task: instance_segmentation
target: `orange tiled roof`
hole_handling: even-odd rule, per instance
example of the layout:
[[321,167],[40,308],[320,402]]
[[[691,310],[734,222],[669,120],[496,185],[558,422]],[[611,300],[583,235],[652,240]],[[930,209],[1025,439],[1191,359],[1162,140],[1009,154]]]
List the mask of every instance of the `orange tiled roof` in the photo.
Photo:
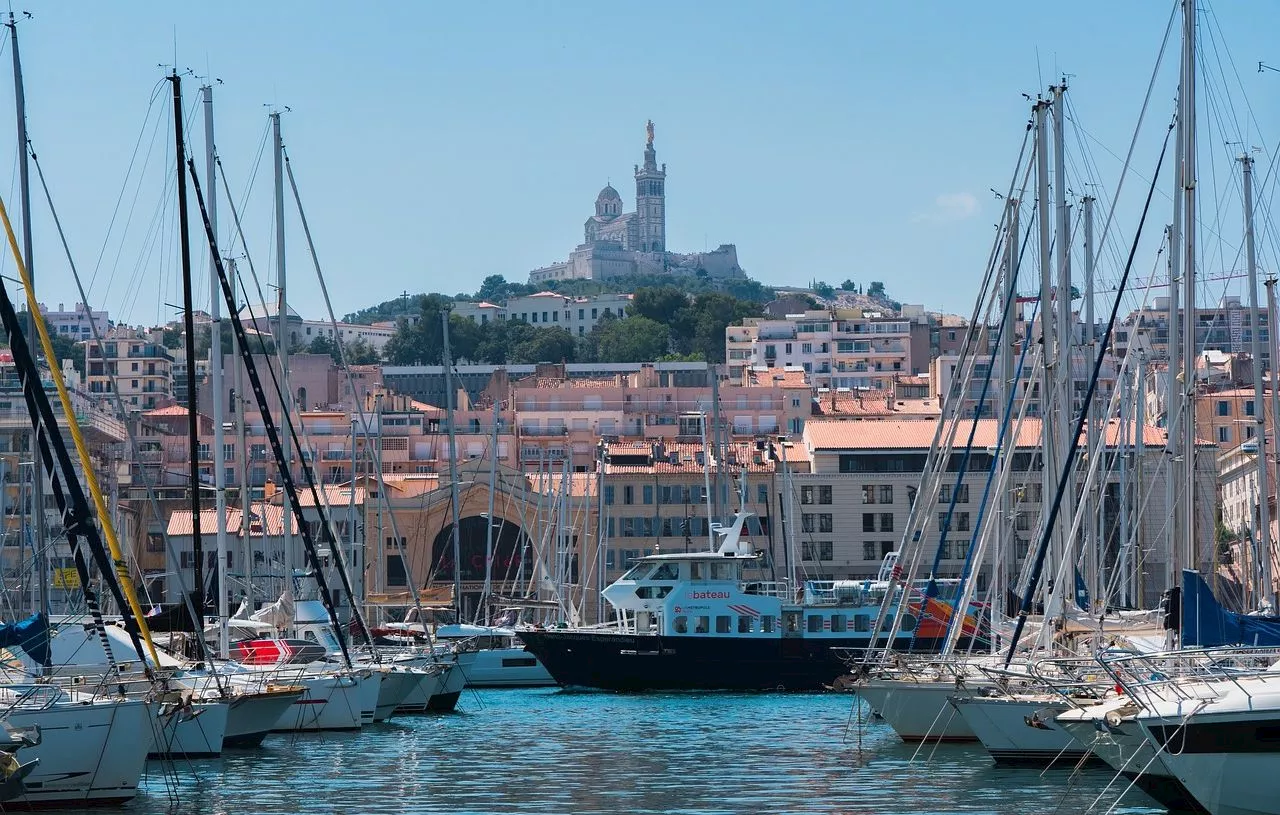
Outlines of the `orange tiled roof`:
[[143,416],[152,418],[169,417],[186,416],[188,412],[185,406],[175,404],[170,406],[155,409],[143,412]]

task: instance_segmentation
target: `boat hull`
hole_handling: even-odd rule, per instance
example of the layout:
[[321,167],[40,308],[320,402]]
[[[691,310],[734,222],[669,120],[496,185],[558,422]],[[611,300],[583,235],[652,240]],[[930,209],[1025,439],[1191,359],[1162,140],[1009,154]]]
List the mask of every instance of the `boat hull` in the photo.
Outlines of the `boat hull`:
[[231,705],[221,701],[207,702],[198,702],[186,707],[170,704],[160,704],[155,741],[148,756],[152,759],[193,759],[218,757],[222,751]]
[[554,686],[557,682],[532,653],[524,648],[505,648],[483,649],[475,652],[475,661],[464,670],[467,688],[520,688]]
[[1217,815],[1277,815],[1280,811],[1280,777],[1276,772],[1280,748],[1273,736],[1280,722],[1280,712],[1259,707],[1258,711],[1235,711],[1223,714],[1191,714],[1184,717],[1141,717],[1139,721],[1146,737],[1155,744],[1167,744],[1162,755],[1168,768],[1206,810]]
[[377,669],[381,677],[373,721],[380,722],[388,720],[414,689],[419,685],[422,676],[420,672],[404,668],[389,667]]
[[5,803],[5,809],[42,808],[118,805],[134,799],[146,762],[146,756],[154,741],[153,712],[149,704],[140,700],[85,704],[61,704],[39,711],[14,710],[8,715],[7,723],[16,728],[39,727],[41,744],[23,748],[19,758],[24,764],[34,759],[40,760],[24,782],[25,794]]
[[367,701],[367,718],[371,722],[376,705],[377,685],[372,687],[373,697],[368,699],[370,686],[363,671],[352,674],[307,676],[292,682],[306,689],[303,695],[286,709],[271,730],[280,731],[357,730],[364,724]]
[[455,710],[466,683],[466,671],[475,656],[473,652],[458,654],[456,662],[445,665],[445,671],[441,677],[439,690],[429,698],[427,705],[427,710],[434,713],[451,712]]
[[918,682],[872,679],[856,685],[855,690],[894,730],[903,741],[910,743],[925,741],[958,742],[975,742],[977,737],[949,700],[957,691],[954,681]]
[[[820,639],[637,634],[597,631],[537,630],[518,632],[528,650],[537,657],[560,686],[620,691],[681,690],[814,691],[828,687],[848,671],[846,661],[850,654],[866,647],[866,639],[824,637]],[[916,650],[933,651],[940,643],[919,638],[915,643]]]
[[[1056,717],[1068,708],[1067,703],[1036,700],[958,696],[951,699],[961,716],[995,762],[1000,765],[1044,768],[1050,766],[1069,769],[1092,754],[1066,730],[1055,722]],[[1037,722],[1034,726],[1027,721]]]
[[258,692],[244,692],[233,696],[229,704],[227,730],[223,740],[223,749],[242,749],[259,747],[275,725],[303,694],[301,689],[269,690]]

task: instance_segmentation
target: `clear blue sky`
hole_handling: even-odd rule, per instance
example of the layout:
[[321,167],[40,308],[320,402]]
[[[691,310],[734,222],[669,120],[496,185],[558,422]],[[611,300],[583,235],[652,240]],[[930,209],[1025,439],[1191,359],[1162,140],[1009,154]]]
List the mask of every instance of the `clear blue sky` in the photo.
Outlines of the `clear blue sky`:
[[[968,314],[1001,206],[989,190],[1006,188],[1029,108],[1022,93],[1034,94],[1066,71],[1078,120],[1098,142],[1087,145],[1109,190],[1120,166],[1106,151],[1125,152],[1172,2],[726,2],[560,2],[444,3],[412,2],[29,3],[34,19],[20,22],[31,132],[83,272],[97,271],[90,297],[117,317],[139,324],[166,319],[179,296],[171,207],[150,226],[168,185],[167,90],[148,108],[176,45],[178,67],[217,78],[218,147],[237,196],[245,194],[267,121],[267,104],[286,105],[285,135],[338,314],[410,291],[473,291],[489,273],[521,281],[526,270],[565,258],[607,180],[632,204],[631,166],[641,159],[646,118],[656,122],[658,159],[668,165],[668,246],[678,252],[735,242],[749,275],[772,284],[880,280],[901,300]],[[1269,149],[1277,139],[1280,73],[1256,73],[1258,59],[1280,64],[1280,3],[1220,2],[1213,10]],[[41,299],[52,304],[77,300],[37,191],[37,267]],[[269,272],[273,250],[269,156],[247,196],[246,225],[258,271]],[[321,317],[322,303],[292,208],[287,233],[291,305],[306,316]],[[149,114],[150,124],[104,258],[97,264],[134,148]],[[1153,123],[1168,121],[1173,74],[1166,70],[1152,110]],[[1147,175],[1156,149],[1148,138],[1138,162]],[[0,81],[0,106],[12,104],[7,71]],[[13,173],[12,137],[0,153]],[[193,105],[199,80],[188,78],[187,103]],[[1132,235],[1133,206],[1119,212]],[[0,181],[11,203],[15,184]],[[204,150],[197,125],[192,149]]]

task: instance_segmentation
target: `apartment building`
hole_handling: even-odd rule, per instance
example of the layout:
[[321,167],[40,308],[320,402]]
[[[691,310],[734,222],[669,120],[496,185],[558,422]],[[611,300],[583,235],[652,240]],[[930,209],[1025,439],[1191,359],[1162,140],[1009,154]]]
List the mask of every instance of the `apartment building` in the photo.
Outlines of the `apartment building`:
[[92,395],[106,400],[111,392],[113,382],[127,410],[132,412],[149,410],[170,403],[173,399],[173,356],[171,351],[152,339],[142,330],[126,327],[114,327],[105,332],[101,342],[87,341],[84,346],[86,390]]
[[891,389],[895,375],[912,374],[917,363],[912,357],[912,320],[881,315],[857,309],[829,311],[812,310],[778,319],[748,318],[743,325],[726,327],[726,353],[729,378],[739,377],[744,369],[754,367],[796,367],[808,372],[815,387]]
[[1264,403],[1261,420],[1255,410],[1255,392],[1253,387],[1245,388],[1230,388],[1214,392],[1198,393],[1195,398],[1195,420],[1197,434],[1215,444],[1221,451],[1234,448],[1257,437],[1261,423],[1269,436],[1272,432],[1271,399],[1271,388],[1264,388]]
[[[1197,352],[1212,350],[1231,354],[1248,353],[1252,346],[1254,326],[1258,328],[1263,371],[1271,371],[1267,309],[1261,306],[1255,311],[1242,304],[1240,296],[1228,296],[1221,299],[1215,307],[1201,307],[1196,310],[1196,333],[1194,345]],[[1169,336],[1169,298],[1156,296],[1151,307],[1130,312],[1117,327],[1115,333],[1116,356],[1123,357],[1132,345],[1145,343],[1150,350],[1151,359],[1167,359]],[[1184,320],[1184,313],[1180,310],[1177,318],[1180,333]]]
[[57,334],[76,342],[91,339],[95,329],[99,336],[105,335],[110,326],[108,311],[91,310],[85,303],[76,303],[71,311],[66,309],[63,303],[59,303],[56,311],[41,303],[39,307],[42,313]]
[[633,295],[608,293],[597,295],[575,297],[544,291],[535,294],[508,298],[502,306],[486,302],[457,302],[453,304],[453,314],[481,323],[502,320],[518,320],[541,327],[558,327],[566,329],[575,336],[585,336],[607,315],[618,318],[625,318]]

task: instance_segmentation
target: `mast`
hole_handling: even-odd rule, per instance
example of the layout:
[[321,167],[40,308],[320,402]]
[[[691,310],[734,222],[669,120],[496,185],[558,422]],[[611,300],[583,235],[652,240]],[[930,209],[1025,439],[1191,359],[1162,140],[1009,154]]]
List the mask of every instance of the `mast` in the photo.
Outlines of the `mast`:
[[493,406],[493,424],[491,444],[491,468],[489,486],[486,537],[485,575],[484,584],[480,607],[477,611],[477,620],[483,613],[485,622],[488,622],[487,606],[492,587],[494,509],[497,471],[498,427],[499,405],[496,399]]
[[183,288],[183,315],[185,339],[184,351],[187,370],[187,427],[190,452],[189,473],[190,505],[192,516],[193,586],[196,631],[204,631],[204,557],[201,536],[199,458],[199,426],[195,383],[196,361],[193,300],[186,182],[184,128],[184,113],[181,92],[181,80],[176,71],[168,78],[172,82],[177,186],[177,200],[180,244],[179,248]]
[[707,535],[708,533],[709,550],[715,550],[714,533],[711,527],[713,519],[713,512],[712,505],[713,497],[711,489],[709,462],[708,456],[710,451],[707,440],[706,414],[704,410],[702,414],[702,445],[704,452],[703,468],[704,488],[706,493],[708,524]]
[[[715,520],[721,521],[724,514],[721,499],[721,483],[722,461],[720,403],[719,397],[718,374],[713,363],[710,367],[712,380],[711,385],[713,425],[712,430],[712,444],[714,448],[714,476],[712,480],[713,493],[709,498],[711,510]],[[711,549],[715,549],[713,532],[708,531],[712,541]]]
[[1129,600],[1131,607],[1141,607],[1143,602],[1138,553],[1142,551],[1140,544],[1142,524],[1140,520],[1141,494],[1139,486],[1145,483],[1144,476],[1146,451],[1145,440],[1146,413],[1145,386],[1147,374],[1147,351],[1145,342],[1139,350],[1136,379],[1136,448],[1130,501],[1132,505],[1130,527],[1125,542],[1133,542],[1128,551],[1124,577],[1129,585]]
[[1246,253],[1251,321],[1251,352],[1254,362],[1254,437],[1258,444],[1258,521],[1260,546],[1263,554],[1260,559],[1262,588],[1261,601],[1275,609],[1275,602],[1270,553],[1272,549],[1270,501],[1269,467],[1266,446],[1266,407],[1264,396],[1259,312],[1252,184],[1252,158],[1247,154],[1241,156]]
[[1196,217],[1196,72],[1195,53],[1196,0],[1184,0],[1183,81],[1181,98],[1184,117],[1181,190],[1184,201],[1184,229],[1183,238],[1184,338],[1187,348],[1182,360],[1183,381],[1186,392],[1182,426],[1183,436],[1184,498],[1187,507],[1182,540],[1184,566],[1195,569],[1197,562],[1196,550],[1195,429],[1195,357],[1197,349],[1196,322]]
[[[1006,239],[1007,253],[1003,311],[1004,324],[1001,332],[1003,339],[1000,350],[1001,380],[1004,384],[1002,403],[1009,406],[1016,397],[1018,383],[1015,371],[1015,357],[1018,341],[1016,336],[1017,282],[1019,262],[1019,220],[1020,200],[1010,198],[1007,203],[1008,234]],[[1001,522],[998,526],[1000,538],[997,542],[994,565],[991,597],[995,598],[993,605],[1000,615],[1004,616],[1007,581],[1006,576],[1006,561],[1011,558],[1015,548],[1012,543],[1012,519],[1014,508],[1013,497],[1007,485],[1000,492],[1000,514]],[[1004,457],[1013,457],[1016,444],[1005,444],[1003,453]]]
[[449,335],[449,320],[452,308],[444,308],[441,313],[443,336],[443,357],[446,388],[446,416],[449,447],[449,458],[452,528],[451,543],[454,566],[454,600],[456,619],[460,624],[463,620],[463,602],[461,584],[459,497],[457,473],[457,458],[456,433],[453,403],[452,364]]
[[[1056,424],[1058,453],[1063,456],[1071,442],[1066,436],[1070,417],[1075,414],[1075,396],[1072,384],[1075,342],[1073,319],[1070,213],[1066,198],[1067,188],[1065,172],[1065,98],[1066,86],[1064,82],[1049,89],[1053,93],[1052,113],[1054,153],[1053,187],[1056,222],[1054,244],[1057,273],[1056,298],[1053,304],[1058,325],[1055,362],[1056,366],[1057,409],[1062,411],[1067,420]],[[1064,498],[1064,515],[1067,520],[1060,533],[1062,544],[1059,555],[1074,560],[1078,541],[1072,533],[1072,520],[1075,516],[1076,498],[1076,476],[1074,471],[1062,474],[1068,485]],[[1055,601],[1074,593],[1074,567],[1067,576],[1068,585],[1054,588]]]
[[[288,365],[289,345],[286,279],[285,225],[283,183],[283,145],[281,131],[280,112],[270,113],[273,131],[275,224],[277,281],[278,290],[276,347],[281,371],[280,382],[282,427],[292,411],[292,399]],[[284,580],[286,589],[292,590],[294,565],[289,497],[288,491],[282,491],[282,533]],[[286,438],[283,448],[284,477],[291,476],[292,456],[292,447]]]
[[[229,644],[229,612],[227,574],[228,540],[227,534],[226,497],[227,489],[223,451],[225,444],[223,370],[221,347],[222,333],[220,295],[215,263],[211,253],[209,263],[211,336],[210,349],[210,388],[213,423],[213,448],[211,452],[215,490],[217,571],[219,592],[217,606],[219,619],[218,646],[220,658],[227,659]],[[203,95],[206,159],[206,175],[210,190],[210,197],[207,203],[208,218],[215,233],[217,228],[216,195],[216,169],[212,86],[205,85],[201,88]],[[189,371],[189,382],[194,382],[193,371]],[[195,400],[193,395],[189,401],[194,405]]]
[[[1106,582],[1103,576],[1105,560],[1101,530],[1101,508],[1103,489],[1095,478],[1089,486],[1088,519],[1085,538],[1087,582],[1092,602],[1105,601],[1104,594]],[[1084,238],[1083,242],[1085,287],[1084,318],[1084,357],[1086,365],[1091,369],[1098,353],[1094,320],[1094,299],[1095,251],[1093,213],[1094,198],[1086,195],[1082,200]],[[1082,406],[1088,415],[1087,444],[1090,455],[1102,454],[1098,443],[1099,431],[1097,406],[1092,403]],[[1105,479],[1108,468],[1099,469],[1099,477]]]
[[[1056,489],[1058,469],[1055,398],[1055,378],[1049,375],[1061,361],[1056,351],[1053,305],[1051,238],[1051,213],[1049,197],[1048,134],[1046,128],[1046,117],[1051,104],[1048,100],[1039,100],[1034,107],[1036,134],[1036,164],[1040,275],[1040,307],[1039,312],[1042,352],[1046,373],[1041,379],[1040,404],[1043,455],[1042,470],[1043,497],[1052,495]],[[1050,552],[1050,559],[1056,563],[1061,555],[1061,534],[1056,530],[1050,530],[1051,541],[1057,542],[1056,551]],[[1050,616],[1051,611],[1046,602],[1045,617]]]
[[[25,109],[25,95],[15,15],[11,10],[8,25],[10,32],[14,80],[20,193],[20,211],[22,224],[23,260],[33,285],[35,281],[31,219],[28,140]],[[33,469],[31,493],[36,515],[34,560],[37,573],[34,584],[39,586],[40,610],[47,617],[50,612],[47,553],[47,533],[45,515],[44,471],[41,458],[33,455]],[[43,318],[41,314],[31,310],[28,314],[28,336],[35,337],[37,333],[37,321]]]
[[[1277,360],[1280,356],[1280,340],[1276,334],[1276,323],[1277,305],[1275,276],[1271,276],[1266,280],[1267,296],[1267,319],[1269,342],[1269,356],[1272,376],[1271,399],[1271,407],[1273,452],[1275,468],[1273,472],[1280,488],[1280,435],[1277,435],[1277,430],[1280,426],[1280,382],[1276,375]],[[1271,554],[1268,550],[1266,559],[1270,564]],[[1265,455],[1261,459],[1265,463]]]

